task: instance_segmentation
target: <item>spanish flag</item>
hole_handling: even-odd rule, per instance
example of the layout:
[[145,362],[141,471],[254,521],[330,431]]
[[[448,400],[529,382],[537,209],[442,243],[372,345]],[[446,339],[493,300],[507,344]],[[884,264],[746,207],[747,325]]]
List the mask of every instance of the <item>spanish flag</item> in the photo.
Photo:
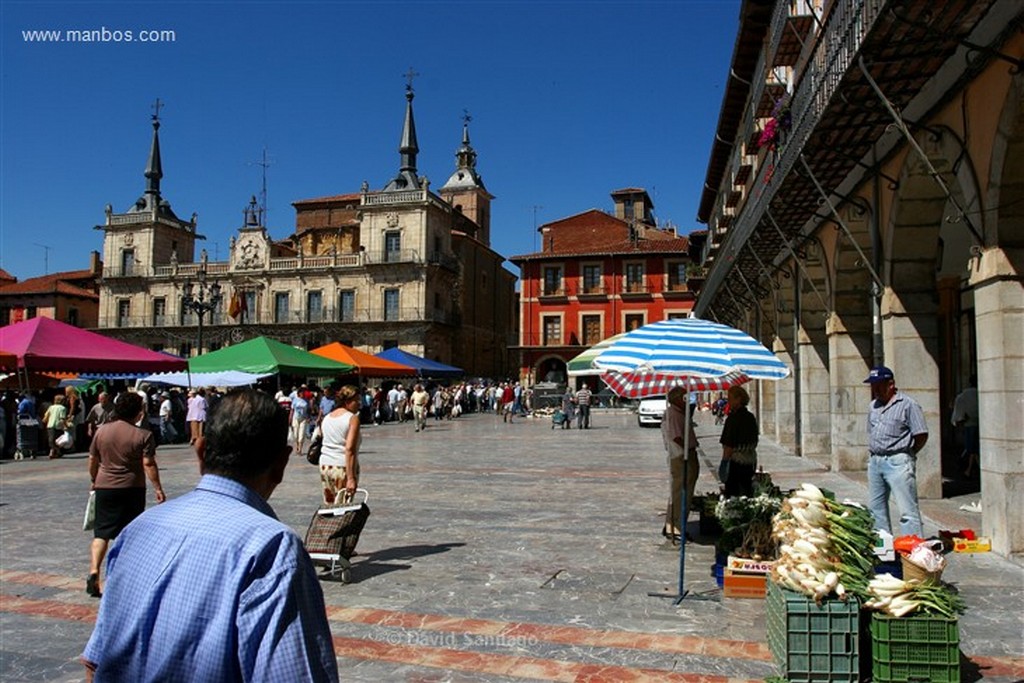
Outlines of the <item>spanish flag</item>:
[[238,290],[234,290],[230,302],[228,310],[228,315],[232,318],[237,319],[241,313],[243,305]]

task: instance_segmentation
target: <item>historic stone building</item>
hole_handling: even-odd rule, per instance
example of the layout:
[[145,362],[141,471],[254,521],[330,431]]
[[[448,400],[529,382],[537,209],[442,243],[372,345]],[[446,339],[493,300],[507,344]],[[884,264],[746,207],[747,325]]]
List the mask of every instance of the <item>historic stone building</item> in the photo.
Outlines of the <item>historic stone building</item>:
[[1024,553],[1024,295],[1024,72],[1024,6],[1013,0],[975,0],[935,4],[929,0],[743,1],[740,25],[698,215],[709,227],[703,260],[709,272],[695,304],[695,314],[745,328],[771,347],[794,369],[787,381],[761,384],[758,401],[762,431],[837,470],[864,470],[867,458],[866,414],[870,397],[863,381],[872,365],[884,364],[894,369],[898,386],[923,405],[931,437],[916,461],[920,496],[935,497],[979,483],[963,479],[958,437],[949,421],[953,400],[976,375],[980,400],[982,514],[979,527],[1000,554]]
[[[359,192],[295,201],[296,233],[280,241],[270,236],[254,197],[244,215],[244,224],[232,238],[227,261],[210,262],[204,249],[197,256],[197,221],[180,219],[161,195],[162,166],[156,117],[144,194],[127,212],[116,215],[108,205],[103,229],[105,269],[100,288],[99,328],[106,334],[152,348],[191,356],[263,334],[308,349],[336,340],[374,354],[392,346],[465,369],[470,375],[505,376],[515,367],[506,350],[514,328],[514,275],[503,267],[504,259],[489,247],[491,196],[476,169],[476,153],[470,143],[467,117],[453,175],[436,194],[415,166],[418,149],[410,86],[401,141],[399,173],[380,190],[371,190],[366,182]],[[188,304],[188,293],[211,309],[204,315]],[[210,305],[211,293],[219,293],[219,300]]]

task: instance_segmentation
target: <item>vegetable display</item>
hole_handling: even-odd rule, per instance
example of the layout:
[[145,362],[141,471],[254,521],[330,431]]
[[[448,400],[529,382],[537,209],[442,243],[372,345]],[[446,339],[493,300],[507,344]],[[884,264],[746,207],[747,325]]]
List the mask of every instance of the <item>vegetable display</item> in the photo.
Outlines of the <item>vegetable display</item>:
[[772,519],[780,511],[782,500],[767,493],[763,493],[754,497],[737,496],[721,499],[716,508],[716,515],[723,530],[718,546],[721,551],[756,560],[768,560],[775,556],[775,542],[772,532]]
[[920,610],[920,611],[952,618],[965,611],[966,606],[962,598],[944,585],[932,579],[922,581],[916,580],[904,581],[889,574],[882,574],[871,580],[867,589],[870,599],[863,603],[865,607],[881,611],[895,617],[902,617]]
[[859,505],[836,502],[812,484],[805,483],[786,500],[774,520],[773,535],[779,545],[779,557],[771,573],[772,580],[785,587],[812,597],[817,603],[832,594],[845,600],[849,593],[866,599],[869,582],[873,574],[876,533],[870,513]]

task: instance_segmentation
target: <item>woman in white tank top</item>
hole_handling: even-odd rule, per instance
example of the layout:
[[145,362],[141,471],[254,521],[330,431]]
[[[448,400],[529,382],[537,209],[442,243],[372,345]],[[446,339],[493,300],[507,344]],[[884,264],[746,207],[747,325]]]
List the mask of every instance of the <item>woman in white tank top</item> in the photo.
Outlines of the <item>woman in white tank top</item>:
[[355,386],[347,385],[339,391],[335,409],[323,418],[320,426],[323,438],[320,460],[320,468],[324,506],[337,507],[349,501],[357,488],[359,472],[358,452],[361,444],[361,433],[359,417],[359,410],[361,402],[359,391]]

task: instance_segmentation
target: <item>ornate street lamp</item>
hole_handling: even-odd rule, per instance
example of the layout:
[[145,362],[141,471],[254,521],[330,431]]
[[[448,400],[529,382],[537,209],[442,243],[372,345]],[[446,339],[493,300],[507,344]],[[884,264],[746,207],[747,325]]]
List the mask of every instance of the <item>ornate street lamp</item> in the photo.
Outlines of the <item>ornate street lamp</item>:
[[222,300],[221,286],[216,282],[207,286],[205,269],[199,269],[198,274],[198,286],[194,295],[192,281],[186,281],[183,287],[183,296],[182,305],[185,310],[194,312],[197,316],[198,324],[197,354],[201,354],[203,346],[203,323],[205,315],[215,310]]

